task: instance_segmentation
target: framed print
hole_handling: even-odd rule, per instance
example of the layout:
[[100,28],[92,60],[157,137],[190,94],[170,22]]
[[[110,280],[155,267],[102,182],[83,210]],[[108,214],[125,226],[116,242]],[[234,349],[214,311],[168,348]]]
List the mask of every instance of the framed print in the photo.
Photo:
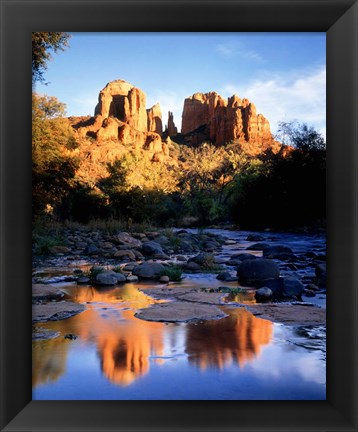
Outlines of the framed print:
[[[1,431],[81,430],[142,431],[357,430],[357,235],[357,114],[358,6],[356,1],[176,1],[1,1],[1,371]],[[258,116],[254,103],[269,97],[265,85],[257,80],[249,100],[225,94],[235,88],[221,84],[225,99],[216,93],[195,92],[185,98],[181,127],[174,94],[160,95],[168,100],[163,113],[155,102],[145,105],[145,88],[135,81],[145,74],[150,87],[150,67],[162,84],[170,80],[159,66],[162,61],[172,62],[172,77],[183,69],[183,79],[202,86],[210,69],[223,78],[225,62],[239,53],[242,67],[250,74],[249,62],[254,62],[267,72],[269,66],[256,48],[261,44],[269,56],[284,64],[302,57],[302,69],[310,72],[324,60],[327,71],[326,175],[327,257],[324,236],[315,231],[307,251],[301,240],[291,240],[297,249],[287,247],[286,233],[257,227],[256,213],[265,213],[270,227],[282,227],[285,212],[300,222],[315,212],[325,212],[319,186],[325,183],[324,176],[312,175],[308,169],[295,185],[290,208],[266,186],[275,183],[274,170],[285,169],[289,160],[292,177],[297,163],[307,164],[307,160],[288,156],[294,147],[305,153],[304,144],[289,141],[281,161],[267,118],[274,117],[274,105]],[[30,37],[39,31],[73,34],[73,55],[61,73],[59,94],[74,93],[70,79],[76,76],[77,88],[84,87],[82,100],[74,94],[78,104],[91,105],[94,114],[70,112],[69,122],[76,135],[70,136],[62,117],[51,114],[45,136],[64,139],[66,153],[83,157],[81,139],[89,161],[80,178],[95,182],[90,192],[73,181],[71,162],[46,150],[57,164],[48,165],[29,148],[30,136],[36,134],[36,116],[44,112],[62,112],[62,104],[46,96],[46,86],[39,86],[31,98]],[[267,180],[252,190],[261,203],[245,216],[245,207],[231,207],[245,227],[253,225],[256,236],[239,229],[233,238],[222,235],[226,214],[212,197],[212,184],[220,185],[220,205],[234,195],[250,201],[241,189],[254,185],[261,168]],[[307,118],[315,118],[314,108],[324,101],[323,67],[312,79],[296,79],[289,109],[307,110]],[[262,302],[265,295],[275,298],[278,311],[283,300],[303,309],[308,325],[297,334],[283,322],[274,328],[264,303],[259,311],[249,303]],[[33,218],[38,212],[50,218],[59,208],[58,197],[71,187],[71,191],[61,203],[62,219],[71,219],[63,245],[36,233],[40,240],[33,246]],[[310,315],[320,292],[325,299],[324,264],[327,260],[327,357],[322,357],[321,335],[309,333],[312,321],[325,327],[325,318]],[[78,228],[85,210],[88,221],[99,224],[104,213],[113,225],[125,206],[127,234],[112,226],[111,236]],[[183,168],[192,164],[194,174],[216,160],[227,160],[225,171],[207,180],[210,189],[197,189],[200,180]],[[321,133],[283,121],[276,134],[283,140],[297,132],[316,133],[313,150],[320,155]],[[61,279],[61,293],[51,291],[55,274],[44,265],[61,268],[70,250],[72,274]],[[104,70],[101,52],[128,63],[126,78]],[[100,168],[109,172],[99,178],[93,160],[101,156],[105,142],[107,154],[116,154],[112,162]],[[269,174],[249,139],[252,134],[272,160]],[[270,36],[299,35],[293,45],[265,45]],[[101,84],[98,100],[89,89],[102,66],[105,76],[115,75]],[[54,295],[52,318],[46,320],[41,296]],[[230,159],[245,143],[253,153],[248,160]],[[133,159],[119,159],[118,138],[124,146],[132,147]],[[258,45],[246,45],[226,35],[256,36]],[[234,170],[229,177],[228,166],[250,166],[237,184]],[[284,97],[283,75],[267,82]],[[142,151],[134,147],[138,140],[151,158],[150,165],[135,157]],[[169,152],[177,152],[177,164],[161,172]],[[156,232],[143,213],[166,225],[166,231]],[[172,294],[184,271],[187,277],[183,284],[186,293]],[[147,288],[145,281],[151,271],[162,284]],[[156,190],[164,181],[167,194],[149,194],[148,182]],[[128,57],[137,52],[142,58],[138,71]],[[196,211],[182,213],[190,222],[178,222],[178,215],[189,206]],[[38,299],[31,298],[30,274],[38,292]],[[53,253],[51,260],[37,258],[45,248]],[[42,342],[31,349],[31,329]],[[215,268],[224,282],[204,275]],[[76,60],[81,58],[87,65],[78,76]],[[108,288],[114,278],[129,288]],[[115,48],[105,36],[122,37]],[[144,186],[138,176],[139,170],[148,171]],[[231,144],[227,154],[214,144]],[[32,302],[38,313],[30,326]],[[30,266],[35,258],[39,264],[35,275]],[[223,297],[236,312],[227,312]],[[81,265],[84,249],[90,259]],[[120,258],[121,267],[116,267],[113,258]],[[175,172],[176,187],[169,182]],[[177,40],[189,41],[186,49]],[[212,231],[199,228],[214,224]],[[112,307],[120,299],[119,312]],[[143,286],[130,289],[138,280]],[[69,311],[65,307],[77,296]],[[62,343],[53,344],[60,333]],[[178,183],[184,192],[176,195]],[[307,265],[315,278],[305,273]],[[309,342],[310,355],[304,354]],[[300,274],[300,282],[291,275]]]

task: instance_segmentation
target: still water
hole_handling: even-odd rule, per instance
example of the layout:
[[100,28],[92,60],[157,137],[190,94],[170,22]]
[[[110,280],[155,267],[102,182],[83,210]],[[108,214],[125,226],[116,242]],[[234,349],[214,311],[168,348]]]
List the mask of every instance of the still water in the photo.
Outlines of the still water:
[[[241,307],[223,306],[223,310],[230,316],[224,319],[194,324],[169,324],[143,321],[134,316],[135,311],[158,301],[147,295],[152,285],[145,285],[136,283],[108,289],[68,284],[62,287],[73,301],[86,304],[86,311],[66,320],[35,324],[37,328],[50,329],[61,333],[60,337],[33,342],[33,400],[181,400],[185,399],[208,400],[306,400],[325,399],[326,386],[325,353],[325,329],[321,327],[291,327],[258,318]],[[215,286],[218,282],[210,275],[189,275],[182,285],[198,284]],[[78,338],[73,340],[63,338],[67,334],[74,334]]]

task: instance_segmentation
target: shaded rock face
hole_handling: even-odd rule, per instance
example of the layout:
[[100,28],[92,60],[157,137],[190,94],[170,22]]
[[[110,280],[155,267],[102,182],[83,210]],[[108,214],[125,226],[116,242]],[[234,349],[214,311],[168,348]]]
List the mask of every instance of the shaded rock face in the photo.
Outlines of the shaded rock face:
[[178,132],[174,122],[173,114],[172,112],[168,112],[168,120],[167,133],[169,137],[174,136],[176,136]]
[[157,104],[147,110],[147,128],[149,132],[154,132],[160,135],[161,135],[163,131],[162,120],[162,116],[160,106],[158,102]]
[[148,129],[147,125],[146,96],[141,90],[122,80],[117,80],[107,84],[103,90],[102,89],[99,95],[99,101],[95,109],[95,115],[100,115],[106,118],[112,116],[134,128],[139,131],[146,132]]
[[214,91],[209,93],[196,93],[192,96],[185,99],[182,117],[182,135],[193,134],[192,138],[196,144],[208,140],[220,145],[233,141],[241,143],[253,143],[262,150],[276,144],[270,130],[270,126],[268,120],[261,114],[257,115],[255,105],[246,99],[240,99],[236,94],[226,100]]
[[[239,279],[240,284],[257,287],[267,286],[266,281],[270,279],[279,279],[279,268],[275,261],[269,259],[261,258],[256,259],[243,261],[237,268],[237,275]],[[272,289],[270,285],[269,288]]]

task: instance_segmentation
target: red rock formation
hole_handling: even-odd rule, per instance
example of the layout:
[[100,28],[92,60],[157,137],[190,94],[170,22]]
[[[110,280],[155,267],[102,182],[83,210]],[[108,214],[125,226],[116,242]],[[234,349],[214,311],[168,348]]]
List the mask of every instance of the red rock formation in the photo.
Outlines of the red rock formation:
[[173,113],[169,111],[168,114],[168,118],[167,133],[169,137],[177,135],[178,132],[174,122]]
[[122,80],[117,80],[107,84],[104,89],[102,89],[99,95],[99,101],[95,109],[95,115],[100,115],[106,118],[112,116],[129,125],[139,131],[146,132],[147,128],[146,95],[141,90]]
[[226,100],[215,92],[211,92],[205,94],[197,93],[185,100],[182,118],[182,134],[191,134],[190,139],[195,143],[202,142],[206,140],[214,142],[220,145],[233,141],[243,144],[247,143],[254,144],[262,150],[275,144],[270,128],[268,120],[261,114],[257,115],[255,106],[246,99],[241,100],[238,96],[234,95]]
[[148,132],[155,132],[161,135],[163,131],[162,124],[162,116],[160,107],[159,103],[158,103],[154,105],[154,106],[147,110],[147,126]]

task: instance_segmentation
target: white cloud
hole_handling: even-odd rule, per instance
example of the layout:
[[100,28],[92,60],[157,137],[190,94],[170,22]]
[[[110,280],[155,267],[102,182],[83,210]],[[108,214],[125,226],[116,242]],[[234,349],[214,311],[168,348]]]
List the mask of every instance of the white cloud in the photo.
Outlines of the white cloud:
[[76,113],[71,115],[79,115],[79,116],[88,114],[93,115],[96,104],[97,106],[98,100],[98,95],[93,95],[89,96],[72,98],[71,101],[71,112],[72,112]]
[[260,54],[253,50],[249,50],[244,47],[243,44],[237,41],[231,41],[216,45],[215,49],[217,53],[226,58],[232,58],[238,56],[243,57],[249,60],[262,63],[264,60]]
[[258,79],[251,81],[246,85],[228,84],[224,86],[221,90],[222,95],[226,97],[236,94],[243,98],[247,98],[255,104],[258,112],[262,113],[270,122],[273,133],[276,132],[278,122],[296,120],[310,124],[320,131],[325,137],[326,125],[326,70],[324,66],[313,71],[304,71],[300,73],[296,71],[294,74],[277,74],[271,77],[267,76],[263,79]]

